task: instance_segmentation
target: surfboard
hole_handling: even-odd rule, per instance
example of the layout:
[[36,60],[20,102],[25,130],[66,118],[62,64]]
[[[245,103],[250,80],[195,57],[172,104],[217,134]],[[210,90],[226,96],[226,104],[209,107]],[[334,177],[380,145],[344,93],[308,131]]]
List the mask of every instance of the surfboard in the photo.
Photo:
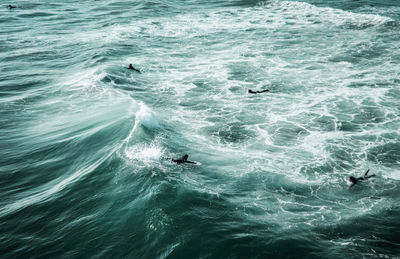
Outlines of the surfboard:
[[192,161],[192,162],[196,163],[191,165],[201,165],[201,163],[197,161]]

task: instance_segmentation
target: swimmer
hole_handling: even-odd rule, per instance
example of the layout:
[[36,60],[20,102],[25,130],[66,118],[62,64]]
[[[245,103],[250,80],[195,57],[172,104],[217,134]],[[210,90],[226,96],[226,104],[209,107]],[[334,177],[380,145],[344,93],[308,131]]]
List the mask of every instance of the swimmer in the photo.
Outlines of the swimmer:
[[17,8],[17,7],[9,4],[9,5],[6,7],[10,9]]
[[129,65],[128,69],[132,70],[136,72],[141,73],[141,71],[140,70],[133,67],[132,64],[129,64]]
[[368,174],[370,170],[368,169],[364,175],[364,177],[354,178],[356,177],[350,176],[349,179],[350,183],[351,181],[351,185],[348,187],[350,188],[354,186],[359,181],[366,180],[371,177],[374,177],[375,175],[375,174],[368,176]]
[[254,91],[250,89],[249,88],[248,93],[254,94],[266,92],[269,92],[269,89],[267,89],[259,91]]
[[197,164],[196,162],[190,161],[187,160],[189,156],[187,155],[189,154],[185,154],[184,156],[179,159],[171,159],[171,161],[176,163],[180,164],[184,163]]

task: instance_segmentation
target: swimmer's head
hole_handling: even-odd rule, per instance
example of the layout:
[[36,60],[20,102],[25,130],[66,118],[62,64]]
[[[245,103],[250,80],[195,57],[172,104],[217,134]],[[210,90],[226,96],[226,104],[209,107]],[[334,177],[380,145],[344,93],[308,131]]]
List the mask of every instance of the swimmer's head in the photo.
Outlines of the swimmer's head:
[[188,158],[188,154],[185,154],[183,157],[184,160],[187,160]]
[[351,176],[349,177],[349,181],[355,184],[357,183],[357,179],[355,177]]

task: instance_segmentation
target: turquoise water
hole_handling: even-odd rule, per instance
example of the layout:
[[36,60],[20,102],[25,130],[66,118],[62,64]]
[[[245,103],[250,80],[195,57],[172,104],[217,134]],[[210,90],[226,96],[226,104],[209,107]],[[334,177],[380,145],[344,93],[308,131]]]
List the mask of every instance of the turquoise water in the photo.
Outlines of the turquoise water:
[[[8,10],[3,2],[0,14],[0,257],[5,258],[119,258],[391,258],[400,256],[400,131],[400,3],[396,1],[347,0],[335,1],[203,1],[129,1],[125,0],[83,1],[24,1],[12,2],[19,8]],[[360,176],[369,168],[376,176],[349,189],[347,179],[351,175]],[[168,158],[177,158],[186,153],[201,165],[173,165]],[[270,88],[270,93],[252,95],[247,93],[247,89],[260,90]],[[137,73],[126,69],[129,63],[143,72]]]

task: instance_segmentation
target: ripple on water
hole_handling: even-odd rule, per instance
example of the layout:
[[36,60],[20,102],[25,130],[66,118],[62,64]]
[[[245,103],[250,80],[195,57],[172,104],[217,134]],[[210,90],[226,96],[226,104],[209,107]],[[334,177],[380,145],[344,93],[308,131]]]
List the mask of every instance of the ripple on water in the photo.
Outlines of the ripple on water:
[[310,134],[307,130],[302,127],[296,125],[288,122],[282,121],[278,121],[273,125],[269,127],[268,131],[275,145],[282,146],[289,146],[297,143],[298,140]]
[[227,124],[210,126],[205,128],[206,132],[212,136],[217,137],[221,143],[227,144],[228,143],[242,143],[256,136],[256,134],[254,131],[250,130],[240,122],[236,122],[234,123],[229,123]]
[[400,154],[400,143],[389,143],[385,144],[373,147],[368,150],[368,160],[382,165],[389,168],[399,168]]

